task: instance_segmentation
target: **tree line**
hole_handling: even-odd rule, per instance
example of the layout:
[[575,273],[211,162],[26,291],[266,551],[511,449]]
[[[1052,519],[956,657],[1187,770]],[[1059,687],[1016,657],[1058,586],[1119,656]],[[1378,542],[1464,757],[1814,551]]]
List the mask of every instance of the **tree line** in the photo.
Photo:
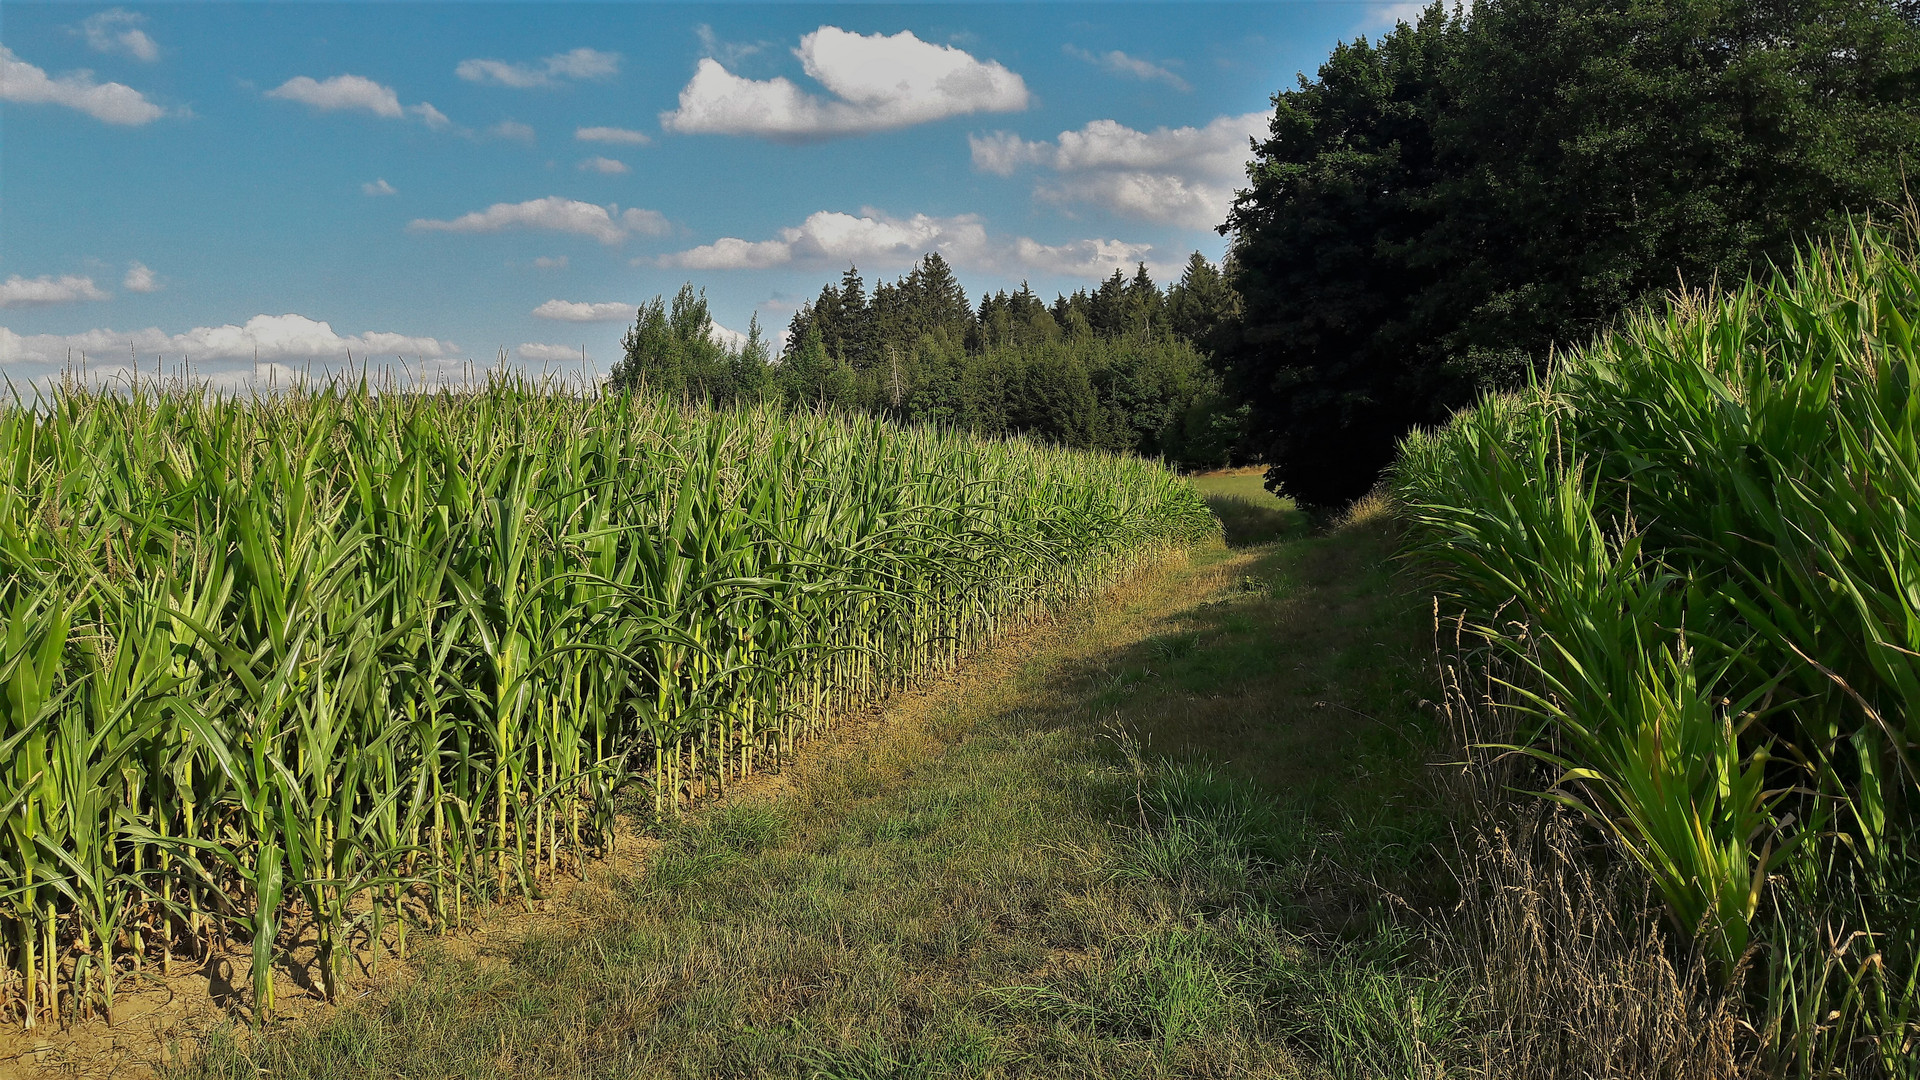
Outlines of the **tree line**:
[[1221,269],[1196,252],[1179,280],[1163,290],[1140,264],[1131,276],[1118,269],[1098,286],[1045,301],[1028,287],[984,293],[974,305],[941,254],[929,253],[898,280],[877,282],[870,292],[858,268],[850,268],[793,315],[781,354],[774,358],[755,317],[741,346],[732,348],[716,340],[704,295],[686,284],[670,302],[659,296],[640,308],[609,381],[616,392],[640,389],[719,404],[777,399],[794,407],[865,411],[912,423],[931,423],[992,435],[1017,434],[1071,447],[1160,456],[1190,469],[1226,463],[1241,439],[1240,414],[1225,399],[1206,344],[1235,316],[1236,298]]

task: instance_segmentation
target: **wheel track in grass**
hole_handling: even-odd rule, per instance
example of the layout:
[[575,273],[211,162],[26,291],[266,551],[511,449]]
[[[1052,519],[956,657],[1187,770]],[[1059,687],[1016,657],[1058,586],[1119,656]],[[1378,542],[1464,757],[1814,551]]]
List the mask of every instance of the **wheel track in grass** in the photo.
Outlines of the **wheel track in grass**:
[[[995,987],[1057,986],[1085,996],[1138,955],[1181,958],[1179,897],[1112,883],[1116,827],[1086,801],[1113,783],[1112,721],[1123,721],[1157,758],[1203,755],[1265,790],[1366,786],[1345,760],[1371,725],[1348,714],[1382,712],[1380,692],[1344,694],[1341,677],[1369,678],[1358,658],[1375,657],[1386,542],[1380,530],[1366,536],[1312,539],[1240,550],[1200,549],[1144,570],[1099,596],[1007,632],[951,673],[841,722],[780,771],[736,784],[666,840],[623,833],[613,854],[529,912],[516,906],[422,945],[409,963],[352,983],[342,1009],[313,1009],[238,1049],[218,1037],[202,1061],[166,1076],[252,1075],[254,1058],[284,1076],[446,1075],[808,1076],[1067,1075],[1291,1075],[1296,1051],[1260,1020],[1198,1036],[1139,1037],[1137,1008],[1111,1009],[1088,1030]],[[153,1053],[122,1032],[117,1048],[80,1033],[38,1075],[155,1076]],[[199,1037],[219,1019],[209,1009],[177,1029]],[[1302,894],[1340,920],[1342,900]]]
[[[180,961],[171,977],[149,971],[116,995],[115,1022],[81,1021],[53,1030],[0,1029],[0,1076],[151,1078],[214,1028],[231,1027],[248,980],[249,950],[240,946],[201,965]],[[800,775],[836,767],[930,706],[1004,675],[1006,665],[1105,597],[1085,600],[1063,613],[1035,618],[1007,631],[957,668],[836,722],[826,739],[807,745],[783,767],[729,783],[727,797],[702,803],[690,817],[747,801],[778,798]],[[549,881],[544,899],[500,904],[467,926],[440,933],[415,933],[410,950],[431,949],[437,957],[500,964],[523,937],[579,925],[583,909],[610,896],[612,883],[639,873],[661,840],[645,833],[629,815],[616,833],[613,849],[593,861],[582,876]],[[311,947],[287,951],[293,959],[277,972],[278,998],[286,1015],[278,1027],[325,1021],[327,1007],[317,994]],[[368,973],[369,950],[360,947],[348,968],[341,1003],[349,1005],[402,987],[417,974],[416,960],[394,958],[388,951],[379,971]],[[1138,572],[1133,580],[1165,574],[1165,564]],[[1131,582],[1114,587],[1106,596],[1134,587]]]

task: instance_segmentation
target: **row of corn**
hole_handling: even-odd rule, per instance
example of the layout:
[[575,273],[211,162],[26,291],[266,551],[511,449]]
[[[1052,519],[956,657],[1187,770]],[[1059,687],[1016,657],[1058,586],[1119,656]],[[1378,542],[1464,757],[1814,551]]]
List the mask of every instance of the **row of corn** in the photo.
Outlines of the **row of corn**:
[[1515,737],[1545,768],[1555,796],[1580,809],[1643,869],[1682,932],[1713,957],[1729,991],[1749,995],[1760,1016],[1755,1041],[1779,1075],[1920,1077],[1920,253],[1912,223],[1902,230],[1866,225],[1724,295],[1680,298],[1563,357],[1544,384],[1464,410],[1447,428],[1406,442],[1393,478],[1411,524],[1410,541],[1509,672],[1526,717]]
[[498,381],[467,394],[399,395],[340,388],[243,401],[184,390],[111,395],[77,390],[0,411],[0,998],[0,1016],[30,1026],[106,1009],[130,973],[250,947],[254,1010],[273,1011],[273,964],[297,945],[315,950],[324,991],[333,993],[349,957],[418,928],[458,924],[478,901],[525,894],[606,844],[619,792],[664,815],[782,759],[848,707],[947,667],[1002,625],[1075,597],[1214,527],[1193,489],[1155,463],[840,418],[761,411],[703,412]]

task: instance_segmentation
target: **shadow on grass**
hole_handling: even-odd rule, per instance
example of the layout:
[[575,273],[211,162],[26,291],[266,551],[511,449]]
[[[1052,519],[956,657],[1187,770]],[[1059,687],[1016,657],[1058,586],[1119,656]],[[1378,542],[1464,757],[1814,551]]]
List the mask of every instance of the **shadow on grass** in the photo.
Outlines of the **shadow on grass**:
[[1307,514],[1294,508],[1289,502],[1268,499],[1265,506],[1239,495],[1206,495],[1206,503],[1221,522],[1226,542],[1231,548],[1245,548],[1303,536],[1310,530],[1311,522]]
[[[1420,607],[1391,588],[1386,536],[1358,528],[1244,553],[1207,549],[1167,581],[1109,597],[1116,636],[1012,661],[1004,674],[797,777],[780,800],[717,805],[670,829],[646,867],[579,906],[569,923],[498,944],[495,963],[429,951],[415,978],[359,1007],[250,1041],[214,1041],[176,1077],[353,1080],[367,1076],[634,1078],[705,1076],[801,1080],[1015,1078],[1410,1077],[1463,1029],[1448,974],[1416,962],[1380,896],[1428,897],[1426,854],[1447,825],[1422,782],[1418,743],[1428,736],[1416,650],[1423,627]],[[1273,529],[1305,529],[1305,515],[1227,498]]]

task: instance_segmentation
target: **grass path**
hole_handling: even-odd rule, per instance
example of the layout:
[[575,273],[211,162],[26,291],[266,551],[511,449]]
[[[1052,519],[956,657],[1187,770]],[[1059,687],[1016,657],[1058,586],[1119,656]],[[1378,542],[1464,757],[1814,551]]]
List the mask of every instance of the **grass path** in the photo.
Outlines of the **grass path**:
[[[1423,903],[1424,852],[1446,826],[1419,771],[1431,723],[1420,706],[1425,618],[1390,581],[1385,526],[1363,521],[1330,534],[1249,548],[1201,550],[994,648],[953,681],[898,700],[865,732],[808,755],[771,787],[702,811],[598,889],[577,891],[561,916],[477,950],[454,941],[427,947],[409,977],[361,1002],[241,1046],[217,1038],[183,1077],[966,1077],[1307,1076],[1393,1066],[1416,1039],[1448,1038],[1447,986],[1407,960],[1383,896]],[[1276,503],[1259,508],[1274,535],[1299,532]]]

